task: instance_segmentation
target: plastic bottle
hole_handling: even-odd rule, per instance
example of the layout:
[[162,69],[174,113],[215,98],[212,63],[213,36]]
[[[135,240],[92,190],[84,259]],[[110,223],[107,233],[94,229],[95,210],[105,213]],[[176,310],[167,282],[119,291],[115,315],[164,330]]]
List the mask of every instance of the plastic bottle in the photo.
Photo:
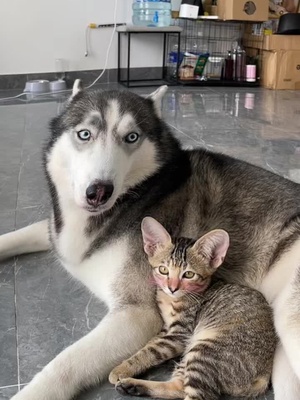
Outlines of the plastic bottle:
[[172,48],[169,54],[168,65],[168,73],[170,78],[177,78],[177,71],[178,53],[178,44],[176,43],[174,44],[173,44]]
[[239,42],[235,41],[232,44],[232,49],[231,53],[233,62],[233,79],[236,80],[236,67],[237,53],[238,43]]
[[228,51],[228,55],[226,59],[225,58],[224,75],[224,79],[227,80],[231,80],[233,79],[234,67],[234,61],[232,57],[232,52],[230,51]]
[[199,15],[204,15],[204,9],[202,0],[194,0],[194,5],[198,6],[199,8],[198,15],[201,16]]
[[160,27],[169,26],[171,23],[171,0],[135,0],[132,6],[133,14],[132,21],[134,25],[142,26],[155,27]]
[[245,76],[246,58],[246,54],[245,50],[242,49],[241,46],[238,46],[236,55],[236,59],[235,76],[236,80],[240,81],[244,81],[245,80]]
[[232,57],[234,65],[233,70],[233,79],[239,81],[245,81],[246,54],[245,50],[242,48],[241,44],[240,46],[236,40],[232,45]]

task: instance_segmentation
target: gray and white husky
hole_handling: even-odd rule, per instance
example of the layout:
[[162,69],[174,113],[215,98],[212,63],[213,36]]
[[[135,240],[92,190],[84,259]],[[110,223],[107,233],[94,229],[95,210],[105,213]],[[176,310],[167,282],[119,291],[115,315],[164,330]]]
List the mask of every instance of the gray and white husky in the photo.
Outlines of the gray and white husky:
[[159,220],[172,235],[196,238],[215,228],[227,230],[231,238],[231,246],[220,275],[229,282],[236,282],[262,291],[273,308],[275,325],[282,344],[277,349],[274,365],[273,380],[276,400],[300,400],[300,186],[262,169],[232,158],[203,150],[183,151],[160,116],[161,99],[167,88],[163,87],[146,99],[129,92],[85,92],[76,81],[73,91],[73,95],[63,112],[51,122],[51,135],[44,153],[45,168],[53,204],[53,212],[50,221],[43,221],[0,238],[0,255],[5,256],[54,248],[63,266],[76,278],[82,282],[99,298],[107,304],[109,312],[97,327],[86,336],[65,350],[36,375],[30,384],[15,396],[13,400],[69,400],[84,387],[103,381],[114,367],[141,347],[161,329],[161,321],[155,306],[154,289],[148,282],[150,269],[143,251],[140,223],[145,216],[151,216]]

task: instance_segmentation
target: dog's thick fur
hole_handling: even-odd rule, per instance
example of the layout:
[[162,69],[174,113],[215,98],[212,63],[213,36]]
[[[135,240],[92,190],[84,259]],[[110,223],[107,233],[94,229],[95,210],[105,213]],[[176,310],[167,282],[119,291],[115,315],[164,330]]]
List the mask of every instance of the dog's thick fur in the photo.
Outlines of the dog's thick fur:
[[[84,92],[75,84],[74,95],[61,115],[51,122],[52,135],[45,150],[45,167],[53,205],[53,213],[50,223],[50,241],[47,234],[48,221],[44,221],[0,238],[0,255],[7,256],[22,252],[41,251],[53,246],[65,268],[76,278],[81,281],[109,307],[109,313],[92,332],[62,352],[34,378],[30,384],[15,396],[13,400],[70,400],[80,389],[106,379],[112,368],[145,344],[161,328],[161,321],[154,305],[153,288],[148,284],[149,268],[143,250],[140,228],[141,221],[147,214],[158,219],[172,235],[196,238],[213,229],[219,228],[229,232],[231,245],[220,275],[229,282],[236,282],[258,289],[264,294],[274,310],[275,325],[282,344],[277,350],[274,367],[273,381],[276,400],[300,400],[300,239],[299,234],[300,186],[262,169],[224,155],[211,153],[204,150],[183,151],[159,115],[160,103],[165,88],[158,90],[147,100],[128,92]],[[106,204],[94,210],[88,210],[85,195],[86,188],[96,179],[113,181],[115,191]],[[77,132],[88,128],[93,137],[87,144],[78,141]],[[138,142],[131,144],[125,143],[124,138],[130,132],[137,132],[140,136]]]

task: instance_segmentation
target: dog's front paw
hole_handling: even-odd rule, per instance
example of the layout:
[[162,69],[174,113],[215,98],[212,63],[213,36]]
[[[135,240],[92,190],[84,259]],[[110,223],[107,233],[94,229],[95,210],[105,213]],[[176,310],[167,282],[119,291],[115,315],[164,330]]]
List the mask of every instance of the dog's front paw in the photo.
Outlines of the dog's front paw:
[[109,381],[110,383],[115,385],[120,380],[124,378],[128,378],[132,376],[127,366],[123,363],[118,366],[114,368],[111,372],[109,376]]
[[47,392],[40,393],[37,391],[28,390],[30,389],[26,387],[19,392],[13,396],[10,400],[34,400],[39,399],[43,400],[46,398],[46,394]]
[[147,388],[142,385],[143,384],[138,383],[138,380],[130,378],[125,378],[127,379],[120,379],[116,385],[116,389],[119,393],[123,395],[140,396],[147,396],[148,392]]

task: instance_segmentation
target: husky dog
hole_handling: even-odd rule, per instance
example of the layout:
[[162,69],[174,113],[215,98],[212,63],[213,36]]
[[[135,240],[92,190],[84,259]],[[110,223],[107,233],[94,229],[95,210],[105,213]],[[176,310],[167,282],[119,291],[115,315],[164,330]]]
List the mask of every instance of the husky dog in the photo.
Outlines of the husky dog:
[[275,356],[273,379],[276,400],[300,400],[300,185],[259,168],[221,154],[215,154],[205,150],[183,151],[160,115],[161,99],[167,87],[162,88],[146,99],[129,92],[85,92],[76,81],[73,91],[73,95],[63,112],[51,122],[51,135],[44,153],[45,169],[52,199],[53,211],[48,230],[48,220],[0,237],[0,255],[5,256],[54,248],[62,264],[74,277],[82,282],[109,307],[108,314],[93,331],[65,350],[36,375],[30,384],[15,396],[13,400],[69,400],[83,388],[105,380],[112,369],[145,345],[161,329],[162,323],[155,305],[155,288],[148,283],[150,270],[143,250],[140,223],[146,215],[159,219],[171,235],[197,238],[215,228],[225,229],[231,237],[231,245],[225,262],[219,270],[219,276],[229,282],[243,284],[261,291],[273,308],[276,329],[281,341]]

